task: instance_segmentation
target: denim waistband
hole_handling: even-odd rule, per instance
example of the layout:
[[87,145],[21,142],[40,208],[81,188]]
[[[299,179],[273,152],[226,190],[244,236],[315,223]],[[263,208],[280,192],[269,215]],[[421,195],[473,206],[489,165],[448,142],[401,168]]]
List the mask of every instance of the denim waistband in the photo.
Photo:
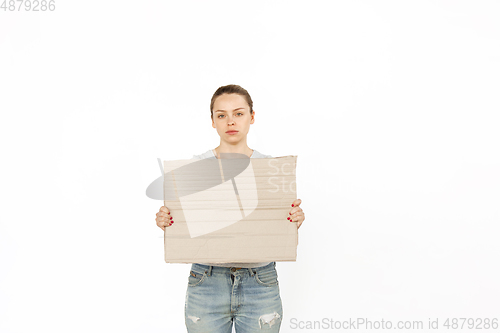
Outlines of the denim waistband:
[[208,277],[212,274],[232,274],[238,272],[248,272],[252,276],[257,272],[263,272],[269,270],[275,269],[276,262],[272,262],[267,265],[261,267],[249,268],[229,267],[211,266],[197,263],[193,263],[191,269],[193,271],[201,274],[206,273]]

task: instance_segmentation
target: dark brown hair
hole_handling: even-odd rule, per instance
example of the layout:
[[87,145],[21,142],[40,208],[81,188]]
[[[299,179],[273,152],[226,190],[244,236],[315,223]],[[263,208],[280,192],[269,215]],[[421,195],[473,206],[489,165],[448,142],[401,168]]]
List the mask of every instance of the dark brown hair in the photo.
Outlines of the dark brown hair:
[[244,97],[246,101],[250,108],[250,113],[253,114],[253,102],[249,94],[245,89],[238,85],[230,84],[231,85],[222,86],[218,88],[212,97],[210,107],[211,113],[211,117],[213,120],[213,109],[214,103],[217,98],[218,97],[224,94],[238,94]]

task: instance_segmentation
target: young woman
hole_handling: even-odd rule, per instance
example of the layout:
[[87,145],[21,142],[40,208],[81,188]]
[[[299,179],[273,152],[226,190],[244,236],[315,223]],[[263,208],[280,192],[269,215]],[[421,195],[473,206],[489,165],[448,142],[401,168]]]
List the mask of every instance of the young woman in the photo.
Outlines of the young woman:
[[[225,264],[207,263],[192,264],[188,282],[185,307],[185,321],[188,332],[213,333],[231,333],[233,321],[236,333],[267,332],[279,332],[283,314],[275,262],[264,262],[262,263],[229,263]],[[261,158],[272,157],[251,149],[247,146],[247,136],[250,126],[254,121],[255,113],[252,100],[248,92],[237,84],[218,87],[212,98],[210,107],[211,111],[212,125],[220,137],[220,146],[192,158],[219,158],[220,153],[238,153],[245,154],[251,158]],[[288,220],[297,224],[298,229],[305,219],[303,210],[299,206],[302,200],[298,199],[291,203]],[[167,227],[176,227],[167,207],[162,206],[156,216],[156,225],[163,230]]]

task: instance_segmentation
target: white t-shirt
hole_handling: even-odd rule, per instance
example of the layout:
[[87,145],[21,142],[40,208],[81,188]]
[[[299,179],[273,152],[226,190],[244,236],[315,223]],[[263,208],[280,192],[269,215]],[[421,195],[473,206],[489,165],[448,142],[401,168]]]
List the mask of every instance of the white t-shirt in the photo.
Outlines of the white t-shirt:
[[[236,263],[199,263],[201,264],[214,266],[225,267],[233,267],[252,268],[264,266],[269,264],[271,262],[249,263],[240,263],[234,262]],[[209,150],[202,154],[193,156],[194,159],[200,159],[211,158],[215,159],[217,158],[213,150]],[[250,158],[271,158],[274,156],[268,155],[264,155],[254,149]]]

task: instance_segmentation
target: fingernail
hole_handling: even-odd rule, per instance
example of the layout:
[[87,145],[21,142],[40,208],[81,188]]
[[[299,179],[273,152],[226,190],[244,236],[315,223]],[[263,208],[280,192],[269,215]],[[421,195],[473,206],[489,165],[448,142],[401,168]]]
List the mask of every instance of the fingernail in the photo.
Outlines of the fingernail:
[[174,217],[170,217],[170,220],[174,219],[172,218]]
[[294,207],[294,204],[290,205],[293,207]]
[[287,216],[287,220],[290,220],[289,216],[288,218]]
[[291,213],[288,214],[291,215]]

